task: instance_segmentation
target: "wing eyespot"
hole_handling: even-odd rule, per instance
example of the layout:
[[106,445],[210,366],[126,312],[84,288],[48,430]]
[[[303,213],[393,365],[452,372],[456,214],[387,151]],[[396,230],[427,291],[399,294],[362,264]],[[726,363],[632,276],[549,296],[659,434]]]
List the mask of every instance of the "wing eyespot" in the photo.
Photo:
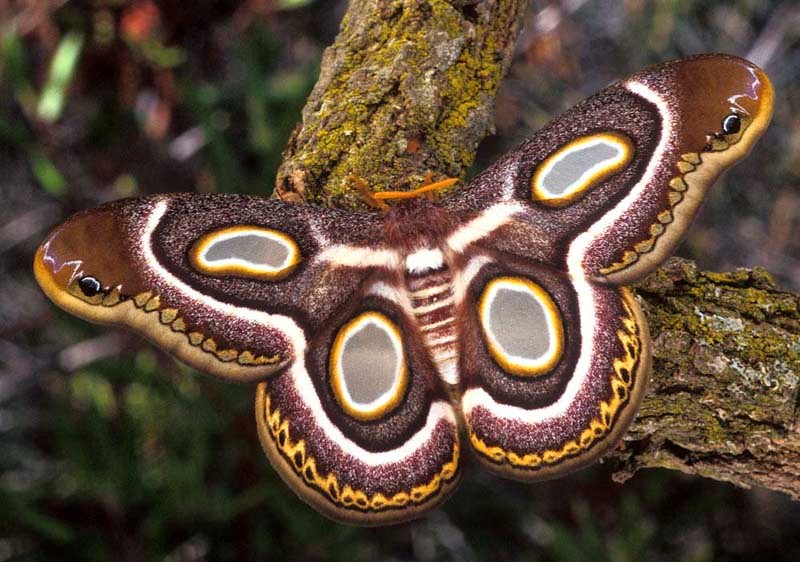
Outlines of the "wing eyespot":
[[78,282],[78,287],[84,296],[90,298],[95,296],[103,292],[103,287],[99,280],[94,277],[88,276],[82,276]]
[[240,225],[212,231],[202,236],[189,251],[189,259],[193,267],[201,273],[214,276],[239,276],[271,281],[277,281],[291,273],[300,261],[300,249],[292,237],[278,230],[263,227]]
[[739,142],[752,121],[752,118],[746,113],[739,111],[732,111],[722,119],[719,131],[707,136],[707,143],[704,150],[706,152],[720,152],[726,150],[731,146]]
[[69,294],[89,305],[99,305],[106,304],[110,306],[119,302],[122,298],[117,289],[111,290],[103,286],[102,282],[94,276],[82,276],[69,282],[66,289]]
[[603,132],[583,136],[569,142],[556,150],[537,166],[531,181],[532,189],[532,199],[548,206],[561,207],[572,203],[583,197],[588,191],[610,176],[627,167],[633,159],[634,149],[632,142],[627,136],[616,132]]
[[562,317],[553,299],[541,286],[525,277],[497,277],[486,284],[480,299],[478,314],[485,341],[491,355],[504,371],[519,376],[536,376],[548,373],[556,366],[564,352],[564,330]]
[[402,336],[398,327],[384,315],[372,310],[356,316],[340,329],[331,348],[329,363],[330,383],[336,401],[347,415],[360,421],[373,421],[386,416],[398,406],[404,397],[408,384],[408,369],[405,361]]
[[741,130],[742,124],[741,119],[739,115],[735,113],[731,113],[724,118],[722,122],[722,130],[723,134],[728,135],[732,135],[737,133]]

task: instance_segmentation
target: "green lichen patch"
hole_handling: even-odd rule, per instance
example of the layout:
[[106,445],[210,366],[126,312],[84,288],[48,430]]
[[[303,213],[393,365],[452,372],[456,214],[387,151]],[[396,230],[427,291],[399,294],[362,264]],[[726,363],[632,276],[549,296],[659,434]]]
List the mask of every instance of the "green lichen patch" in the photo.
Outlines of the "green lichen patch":
[[[771,476],[759,472],[763,466],[797,463],[800,458],[800,438],[793,429],[799,426],[797,407],[800,388],[800,296],[777,289],[769,275],[762,270],[739,270],[728,273],[700,272],[693,263],[673,258],[660,270],[638,285],[639,296],[645,303],[654,346],[654,368],[650,389],[629,435],[640,443],[640,451],[623,456],[627,466],[615,476],[621,480],[629,477],[641,466],[662,466],[733,482],[743,486],[755,483],[766,483]],[[800,488],[787,481],[783,483],[770,482],[770,486],[798,495]]]
[[[360,178],[375,191],[412,189],[421,185],[427,172],[433,172],[436,177],[463,177],[472,160],[478,143],[491,128],[492,103],[511,53],[524,3],[519,0],[505,0],[480,6],[477,21],[470,21],[455,5],[443,0],[410,0],[388,3],[364,0],[353,0],[336,43],[326,53],[319,82],[303,113],[303,124],[291,142],[278,175],[277,192],[281,195],[293,193],[306,202],[348,208],[366,208],[363,196],[356,191],[352,176]],[[297,177],[303,177],[304,185],[296,186]]]

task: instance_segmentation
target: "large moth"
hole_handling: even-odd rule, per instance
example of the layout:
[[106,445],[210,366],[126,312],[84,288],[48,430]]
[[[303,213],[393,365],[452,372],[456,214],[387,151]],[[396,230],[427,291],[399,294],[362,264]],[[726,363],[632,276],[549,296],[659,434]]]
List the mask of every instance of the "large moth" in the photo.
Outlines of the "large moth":
[[619,441],[636,411],[650,372],[650,344],[647,323],[626,284],[644,277],[672,252],[694,217],[707,190],[720,173],[746,155],[765,129],[772,114],[773,91],[767,76],[750,62],[728,55],[705,55],[654,66],[614,84],[566,112],[454,194],[437,200],[421,197],[393,202],[388,211],[358,212],[308,206],[244,195],[172,194],[124,200],[74,215],[52,232],[36,253],[34,270],[42,289],[60,307],[87,320],[129,326],[196,368],[224,379],[257,383],[255,414],[262,446],[276,470],[303,500],[335,520],[360,524],[390,523],[416,517],[442,502],[453,491],[468,456],[493,473],[529,481],[551,478],[591,463]]

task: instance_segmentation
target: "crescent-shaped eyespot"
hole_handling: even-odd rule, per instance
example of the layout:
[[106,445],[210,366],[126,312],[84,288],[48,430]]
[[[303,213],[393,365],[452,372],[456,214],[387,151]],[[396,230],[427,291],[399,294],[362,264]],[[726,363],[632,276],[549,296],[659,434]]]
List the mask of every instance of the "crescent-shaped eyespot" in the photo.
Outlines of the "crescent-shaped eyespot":
[[723,134],[728,135],[735,134],[739,132],[742,126],[742,121],[740,116],[735,113],[731,113],[724,118],[722,122],[722,130]]
[[84,276],[79,279],[78,286],[83,294],[84,295],[89,298],[93,297],[99,294],[103,291],[102,285],[98,279],[90,276]]
[[631,162],[634,152],[632,142],[628,137],[616,132],[603,132],[580,137],[565,144],[547,157],[536,169],[532,178],[532,199],[548,206],[559,207],[567,205],[581,198],[592,188],[609,176],[623,169]]
[[240,276],[266,280],[278,280],[289,274],[300,261],[300,251],[295,241],[284,233],[274,229],[254,226],[241,225],[219,229],[203,235],[193,246],[189,253],[190,262],[197,271],[214,276]]
[[564,346],[564,336],[563,321],[556,305],[548,293],[540,286],[526,277],[497,277],[488,283],[484,289],[479,302],[479,319],[486,343],[493,358],[508,373],[523,376],[534,376],[544,374],[552,370],[562,355]]
[[408,372],[404,357],[402,336],[398,327],[382,314],[370,310],[359,315],[343,326],[339,331],[332,346],[329,363],[330,381],[336,401],[348,415],[361,421],[371,421],[383,417],[396,408],[404,396],[408,381]]

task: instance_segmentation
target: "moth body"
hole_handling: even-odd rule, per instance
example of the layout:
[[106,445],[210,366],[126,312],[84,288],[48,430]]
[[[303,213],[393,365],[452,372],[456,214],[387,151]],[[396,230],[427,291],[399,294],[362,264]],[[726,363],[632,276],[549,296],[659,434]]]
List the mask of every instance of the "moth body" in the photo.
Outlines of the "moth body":
[[[455,321],[456,309],[450,269],[442,260],[434,259],[429,262],[431,266],[420,273],[420,269],[407,267],[405,282],[412,306],[412,311],[427,348],[443,381],[449,385],[456,385],[459,379],[457,362],[459,357],[458,336]],[[438,254],[442,256],[441,251],[426,250],[426,255]]]

